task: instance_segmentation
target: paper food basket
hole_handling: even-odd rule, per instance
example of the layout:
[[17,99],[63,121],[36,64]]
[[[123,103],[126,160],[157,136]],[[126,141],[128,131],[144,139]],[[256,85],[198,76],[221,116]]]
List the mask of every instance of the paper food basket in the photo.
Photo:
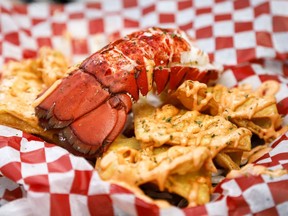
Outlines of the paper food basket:
[[[35,3],[24,5],[13,4],[9,1],[1,1],[0,56],[0,66],[9,61],[35,57],[40,46],[49,46],[62,51],[75,62],[79,62],[111,40],[133,31],[153,26],[180,28],[196,39],[197,45],[209,54],[210,60],[223,64],[226,69],[218,82],[232,88],[242,83],[247,83],[257,87],[264,81],[270,79],[279,81],[281,85],[280,91],[276,94],[278,111],[284,116],[284,124],[288,123],[288,1],[244,0],[233,1],[217,0],[181,1],[159,0],[124,0],[120,1],[104,0],[106,1],[78,2],[61,5],[42,3]],[[213,195],[214,199],[206,205],[182,209],[175,207],[161,209],[138,198],[131,192],[119,186],[102,181],[95,170],[85,159],[71,155],[65,150],[55,145],[44,142],[40,139],[16,129],[0,126],[0,196],[0,215],[146,215],[288,215],[288,174],[274,179],[266,175],[248,176],[223,181],[217,187]],[[281,168],[288,169],[288,134],[285,133],[272,143],[273,150],[259,159],[257,163],[273,169]]]

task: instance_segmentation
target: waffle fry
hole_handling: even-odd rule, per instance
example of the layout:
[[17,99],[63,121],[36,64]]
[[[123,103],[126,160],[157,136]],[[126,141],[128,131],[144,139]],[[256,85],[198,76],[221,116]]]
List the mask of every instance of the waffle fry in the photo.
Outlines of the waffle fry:
[[[275,95],[279,88],[279,84],[274,81],[266,81],[254,92],[250,86],[245,85],[229,89],[222,85],[217,85],[214,87],[208,87],[204,84],[198,82],[186,81],[179,87],[174,96],[179,99],[186,108],[192,110],[196,109],[202,112],[207,112],[212,115],[220,115],[232,122],[238,126],[247,128],[267,142],[270,142],[283,133],[288,130],[288,126],[281,127],[282,121],[277,109]],[[200,85],[202,91],[198,91]],[[198,105],[201,100],[201,106]]]
[[173,145],[192,146],[204,146],[210,149],[213,159],[221,150],[225,149],[227,150],[247,151],[251,149],[251,131],[245,128],[238,128],[229,121],[220,116],[209,116],[196,111],[179,110],[174,105],[165,105],[162,107],[157,109],[146,103],[139,103],[134,106],[134,122],[136,139],[142,141],[142,145],[158,147],[165,144]]
[[206,203],[210,200],[210,196],[212,192],[211,179],[211,172],[216,172],[210,152],[207,147],[183,146],[164,146],[156,148],[141,148],[141,144],[134,138],[126,138],[120,135],[112,144],[108,150],[101,158],[97,160],[96,168],[102,179],[115,183],[123,185],[133,191],[139,196],[150,202],[154,202],[161,207],[169,206],[166,201],[155,201],[148,197],[144,193],[140,188],[141,185],[149,183],[156,185],[159,190],[178,194],[185,198],[189,202],[188,206],[194,206]]
[[38,124],[38,120],[35,116],[34,108],[32,104],[39,94],[46,88],[60,78],[64,76],[68,65],[68,61],[60,52],[46,48],[42,48],[39,52],[39,57],[33,59],[29,59],[18,62],[8,62],[3,68],[0,86],[0,124],[16,128],[28,133],[36,134],[47,139],[52,141],[54,140],[53,131],[51,132],[44,131]]
[[215,157],[215,159],[214,159],[217,164],[221,167],[227,170],[238,170],[240,169],[239,164],[238,164],[235,162],[234,161],[228,154],[222,152],[218,153]]
[[[207,166],[202,166],[198,171],[193,167],[186,165],[184,169],[178,166],[177,169],[172,165],[167,166],[160,163],[157,157],[170,158],[171,162],[184,156],[175,152],[182,148],[188,148],[183,152],[201,155],[196,149],[201,147],[206,149],[210,155],[210,159],[219,167],[224,168],[226,172],[240,170],[243,154],[247,155],[251,148],[251,139],[252,133],[249,129],[237,126],[223,117],[219,116],[212,116],[195,111],[191,111],[179,109],[173,105],[169,104],[156,108],[143,101],[141,103],[135,104],[133,108],[134,116],[135,138],[131,138],[119,137],[109,148],[102,158],[97,161],[96,168],[102,179],[121,185],[130,189],[138,196],[149,202],[153,202],[161,207],[168,206],[167,202],[163,200],[159,201],[145,195],[145,190],[140,186],[148,183],[153,184],[153,187],[147,187],[152,191],[158,191],[174,193],[184,198],[188,204],[187,206],[196,206],[209,202],[209,195],[213,189],[211,185],[211,174],[216,170],[211,165]],[[203,159],[194,159],[202,164]],[[174,157],[169,155],[168,152],[174,152]],[[197,106],[202,108],[198,100]],[[212,97],[206,101],[214,99]],[[193,163],[190,159],[189,163]],[[194,98],[194,103],[197,99]]]

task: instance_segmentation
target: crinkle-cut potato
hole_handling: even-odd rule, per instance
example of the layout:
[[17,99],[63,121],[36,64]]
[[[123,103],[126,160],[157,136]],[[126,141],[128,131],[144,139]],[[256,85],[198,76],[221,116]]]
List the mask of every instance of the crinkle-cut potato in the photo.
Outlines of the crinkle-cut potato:
[[207,91],[207,86],[205,83],[201,83],[197,81],[187,80],[183,83],[183,84],[179,86],[175,93],[172,93],[171,98],[168,99],[171,100],[177,100],[177,98],[186,109],[191,110],[202,112],[204,111],[212,115],[217,115],[218,113],[219,106],[217,102],[213,99],[213,95],[212,93]]
[[269,143],[264,143],[266,144],[255,146],[252,150],[248,152],[244,152],[241,161],[242,159],[241,163],[244,164],[249,163],[253,163],[264,155],[268,153],[272,150],[272,147],[270,147]]
[[[214,160],[217,165],[225,169],[226,170],[238,170],[240,169],[240,165],[239,167],[241,161],[236,162],[238,161],[233,160],[229,154],[223,152],[220,152],[215,156]],[[240,155],[242,155],[241,153]]]
[[276,138],[287,130],[288,127],[281,127],[282,121],[277,109],[275,95],[279,88],[279,84],[275,81],[265,81],[257,90],[253,91],[251,86],[245,85],[229,89],[224,86],[219,84],[213,87],[208,87],[204,84],[196,81],[186,81],[178,88],[174,95],[175,98],[178,98],[185,107],[190,110],[196,110],[214,115],[219,115],[224,117],[238,126],[247,128],[264,140],[268,142]]
[[53,132],[49,132],[45,131],[38,125],[38,121],[35,115],[33,104],[36,98],[44,89],[48,87],[58,79],[63,77],[66,74],[68,66],[68,61],[61,52],[47,48],[41,48],[38,57],[34,59],[29,59],[18,62],[14,61],[10,61],[3,66],[0,83],[0,124],[19,129],[28,133],[37,134],[50,140],[53,141]]
[[227,174],[226,178],[230,179],[239,177],[243,176],[258,175],[262,175],[262,174],[271,176],[270,177],[270,178],[283,176],[284,175],[288,174],[288,172],[287,170],[282,168],[276,169],[269,169],[269,168],[262,165],[257,165],[250,163],[249,163],[239,169],[240,170],[232,170]]
[[251,131],[242,127],[238,128],[231,122],[220,116],[211,116],[195,111],[181,110],[170,104],[165,105],[159,108],[155,108],[147,103],[143,102],[134,105],[133,109],[134,117],[135,136],[137,140],[141,141],[143,146],[151,146],[158,147],[165,144],[187,146],[206,146],[210,151],[213,158],[222,150],[233,152],[238,151],[249,151],[251,148]]
[[149,202],[154,202],[161,207],[170,206],[165,200],[153,200],[149,197],[145,195],[143,191],[139,188],[142,184],[150,183],[157,185],[160,191],[166,191],[180,195],[188,201],[188,206],[194,206],[204,204],[210,201],[210,196],[212,192],[211,179],[211,172],[217,171],[213,164],[211,154],[207,147],[197,146],[164,146],[153,148],[142,148],[140,143],[134,138],[126,138],[120,135],[111,145],[101,158],[96,161],[96,169],[102,179],[114,183],[119,184],[130,189],[139,197]]

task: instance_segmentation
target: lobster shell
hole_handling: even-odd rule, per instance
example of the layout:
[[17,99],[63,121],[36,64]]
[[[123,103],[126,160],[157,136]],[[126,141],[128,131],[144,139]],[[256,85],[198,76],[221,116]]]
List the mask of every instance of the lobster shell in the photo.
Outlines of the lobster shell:
[[[131,110],[132,102],[136,102],[139,98],[139,94],[146,95],[155,85],[158,93],[162,92],[166,87],[171,90],[175,90],[183,81],[189,79],[206,83],[218,79],[219,69],[208,62],[198,62],[197,58],[205,55],[193,46],[185,33],[179,30],[158,28],[153,27],[146,30],[135,32],[106,46],[86,59],[73,71],[69,75],[53,85],[36,99],[38,104],[35,109],[40,125],[47,130],[56,129],[59,137],[59,144],[73,153],[87,157],[93,157],[101,155],[109,145],[123,130],[128,114]],[[189,54],[189,61],[183,61],[183,53]]]

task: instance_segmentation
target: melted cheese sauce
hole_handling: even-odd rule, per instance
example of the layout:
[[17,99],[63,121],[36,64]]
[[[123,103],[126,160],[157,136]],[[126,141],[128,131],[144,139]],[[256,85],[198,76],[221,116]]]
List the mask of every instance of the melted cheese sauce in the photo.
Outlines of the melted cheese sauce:
[[[136,138],[139,142],[137,148],[127,148],[123,146],[116,151],[114,147],[97,163],[97,168],[102,178],[106,180],[125,185],[141,197],[160,206],[167,206],[166,202],[156,202],[145,195],[137,186],[147,182],[151,182],[158,185],[161,190],[167,189],[171,192],[179,194],[186,198],[191,206],[199,205],[201,191],[207,190],[207,185],[211,185],[211,176],[207,177],[207,170],[211,173],[214,164],[205,165],[206,174],[189,176],[187,172],[203,166],[203,155],[199,152],[195,154],[193,160],[183,166],[177,166],[177,171],[175,164],[184,159],[188,161],[189,151],[197,152],[198,150],[187,148],[206,148],[214,162],[228,170],[232,170],[227,177],[232,178],[245,175],[255,175],[266,174],[274,177],[287,174],[287,171],[281,170],[272,171],[262,166],[248,164],[240,169],[240,161],[252,163],[272,149],[266,145],[260,146],[251,150],[251,130],[257,130],[258,135],[268,140],[279,133],[277,129],[281,123],[281,119],[276,107],[275,94],[280,86],[274,82],[265,82],[254,92],[250,86],[246,85],[231,89],[219,85],[209,88],[204,84],[198,82],[186,81],[178,89],[173,96],[177,98],[188,109],[193,111],[182,110],[168,103],[160,108],[153,107],[144,102],[135,104],[133,106],[135,133]],[[261,121],[257,123],[254,119],[263,119],[272,122],[267,125]],[[184,188],[190,192],[188,194],[183,192]],[[201,112],[210,113],[211,115],[202,114]],[[185,180],[181,180],[182,176],[186,176]],[[207,191],[202,193],[208,195]],[[246,127],[238,127],[242,125]]]
[[[278,130],[281,125],[282,120],[277,110],[276,104],[276,100],[274,95],[277,91],[279,87],[279,84],[275,82],[271,82],[267,83],[263,83],[260,87],[256,92],[249,92],[241,90],[241,88],[234,88],[230,90],[223,86],[218,85],[211,91],[215,92],[215,100],[221,104],[219,112],[221,112],[224,117],[229,118],[238,125],[242,126],[247,125],[247,127],[255,133],[261,138],[267,141],[271,141],[271,139],[274,139],[284,132],[288,128],[286,127],[278,131]],[[271,85],[271,89],[268,91],[264,89]]]
[[[97,160],[96,169],[99,173],[102,179],[125,186],[150,202],[153,201],[145,196],[143,192],[138,187],[141,185],[149,182],[157,185],[161,191],[166,190],[170,192],[176,192],[186,198],[191,206],[203,204],[209,201],[212,190],[211,185],[211,172],[217,172],[213,164],[211,155],[208,149],[204,147],[182,146],[178,146],[154,148],[140,148],[140,143],[133,138],[127,139],[119,137],[113,143],[103,157]],[[164,202],[155,202],[162,207],[168,204]]]
[[228,173],[226,177],[229,178],[235,178],[245,176],[256,175],[260,175],[265,174],[263,175],[268,175],[271,177],[279,177],[283,175],[288,174],[288,171],[286,170],[280,169],[274,170],[270,170],[266,167],[261,165],[247,164],[239,170],[233,170]]
[[274,139],[286,131],[288,129],[287,125],[281,128],[282,119],[277,110],[275,95],[279,88],[279,83],[272,81],[264,82],[256,91],[252,91],[251,87],[247,85],[240,86],[236,88],[229,89],[221,85],[217,85],[214,87],[208,87],[203,83],[187,81],[182,84],[175,93],[177,97],[185,107],[191,110],[205,111],[209,108],[209,112],[213,115],[219,115],[231,121],[239,126],[246,127],[268,142]]
[[188,111],[180,110],[171,105],[166,105],[161,108],[156,109],[146,104],[137,104],[134,108],[134,116],[135,133],[136,139],[141,140],[147,146],[154,146],[158,147],[164,144],[188,146],[205,146],[210,149],[213,157],[224,148],[233,149],[250,150],[250,144],[251,132],[245,128],[238,128],[230,122],[219,116],[211,116],[202,114],[197,111]]

